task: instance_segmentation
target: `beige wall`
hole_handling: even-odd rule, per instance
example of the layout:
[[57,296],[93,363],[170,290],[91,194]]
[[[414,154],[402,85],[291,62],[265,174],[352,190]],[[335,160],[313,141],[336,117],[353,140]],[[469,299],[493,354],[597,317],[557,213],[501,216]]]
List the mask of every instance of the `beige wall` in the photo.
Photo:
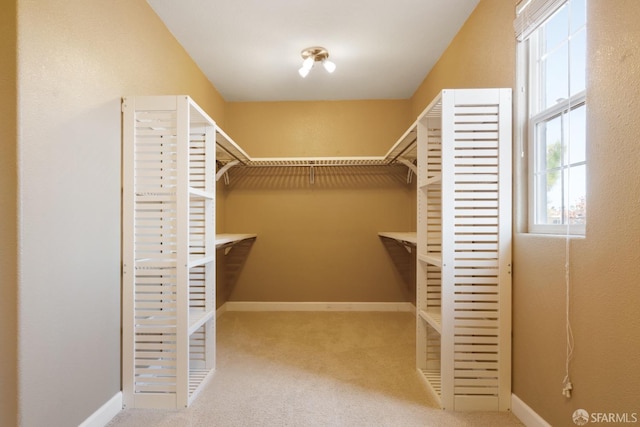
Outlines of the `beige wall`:
[[18,144],[20,155],[19,199],[21,204],[20,245],[19,314],[19,409],[22,424],[26,426],[77,426],[120,390],[120,228],[121,132],[120,97],[129,95],[190,94],[215,119],[224,122],[224,101],[169,32],[144,0],[49,0],[35,1],[18,0],[19,53],[18,62],[20,133]]
[[[574,425],[570,415],[579,407],[591,412],[640,413],[640,358],[638,348],[640,321],[638,306],[640,299],[640,168],[640,145],[637,140],[640,129],[640,79],[640,26],[640,3],[634,0],[589,0],[588,79],[588,221],[586,238],[572,240],[570,245],[571,317],[575,339],[575,351],[570,372],[574,387],[573,397],[567,400],[561,394],[565,368],[565,240],[561,237],[540,236],[518,233],[514,235],[513,318],[513,392],[553,426]],[[515,45],[512,25],[515,1],[482,0],[473,14],[413,98],[414,113],[428,103],[431,97],[443,87],[513,86]],[[515,190],[516,200],[526,200],[526,187],[517,179]],[[519,225],[526,223],[525,210],[518,203],[514,220]],[[516,157],[516,174],[524,175],[523,161]]]
[[16,119],[17,115],[16,68],[16,0],[1,0],[0,5],[0,66],[0,115],[2,122],[0,129],[0,426],[12,426],[17,424],[17,255],[17,217],[18,213],[17,200],[17,189],[16,146],[17,130]]
[[[381,155],[442,87],[513,86],[515,49],[512,28],[515,0],[482,0],[457,37],[410,101],[275,103],[236,103],[227,106],[143,0],[90,1],[82,0],[18,0],[20,125],[17,147],[21,161],[16,172],[16,149],[15,66],[15,2],[4,1],[0,24],[0,53],[3,58],[0,75],[1,112],[7,123],[0,128],[2,263],[0,359],[0,425],[15,425],[15,395],[19,396],[23,425],[77,425],[120,390],[120,259],[120,100],[121,95],[190,93],[252,156]],[[571,373],[575,389],[571,400],[561,397],[565,350],[564,331],[564,239],[516,233],[514,240],[514,310],[513,392],[553,425],[571,425],[570,414],[579,407],[592,412],[638,412],[640,318],[637,314],[640,270],[639,145],[640,54],[638,46],[640,5],[636,0],[589,0],[588,119],[589,199],[587,237],[571,242],[572,318],[576,347]],[[316,184],[310,186],[306,170],[232,171],[230,188],[221,188],[222,231],[259,233],[240,278],[230,290],[231,299],[275,301],[405,301],[408,295],[384,248],[374,233],[382,229],[414,229],[414,188],[404,183],[404,169],[393,175],[381,170],[317,170]],[[15,319],[19,308],[20,387],[15,387]],[[21,204],[19,280],[17,276],[16,196]],[[518,184],[514,191],[520,198],[525,189]]]
[[[412,213],[414,186],[406,184],[406,168],[315,168],[315,184],[310,184],[308,169],[233,169],[225,200],[226,232],[250,232],[259,234],[238,280],[227,292],[231,300],[250,301],[409,301],[410,295],[376,233],[385,230],[407,231],[415,229]],[[406,129],[411,121],[409,100],[393,101],[229,103],[227,110],[227,131],[252,157],[331,156],[382,156]]]
[[640,412],[640,358],[639,354],[640,320],[638,309],[640,293],[640,147],[637,136],[640,132],[640,72],[640,26],[640,3],[633,0],[588,0],[587,154],[589,175],[587,190],[588,214],[586,238],[573,240],[570,247],[571,300],[571,320],[575,337],[575,352],[570,371],[575,396],[568,401],[561,394],[565,355],[564,314],[565,289],[564,278],[564,239],[516,234],[514,249],[514,392],[553,425],[570,425],[572,412],[579,408],[592,412]]
[[411,99],[413,117],[417,117],[437,94],[443,89],[490,87],[513,87],[515,73],[514,64],[515,52],[512,23],[515,15],[515,5],[519,0],[482,0],[478,5]]

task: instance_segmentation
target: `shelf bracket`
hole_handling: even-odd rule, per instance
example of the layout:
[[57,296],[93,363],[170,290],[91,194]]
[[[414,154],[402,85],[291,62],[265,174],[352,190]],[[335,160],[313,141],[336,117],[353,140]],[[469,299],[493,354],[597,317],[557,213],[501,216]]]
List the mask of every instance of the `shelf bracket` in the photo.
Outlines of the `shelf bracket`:
[[412,182],[412,177],[414,173],[417,177],[418,170],[417,172],[417,166],[412,162],[408,160],[403,158],[398,158],[397,161],[407,166],[408,168],[407,182],[408,184]]
[[216,174],[216,181],[218,181],[224,174],[225,176],[225,183],[228,184],[228,178],[227,174],[228,170],[237,165],[241,162],[237,160],[233,160],[225,164]]

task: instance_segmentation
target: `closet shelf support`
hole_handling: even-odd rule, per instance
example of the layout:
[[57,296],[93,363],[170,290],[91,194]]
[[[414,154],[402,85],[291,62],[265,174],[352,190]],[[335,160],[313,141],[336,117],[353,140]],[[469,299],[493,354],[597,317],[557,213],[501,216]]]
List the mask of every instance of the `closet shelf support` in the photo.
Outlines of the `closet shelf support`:
[[407,166],[408,167],[407,184],[411,183],[413,174],[417,175],[418,172],[417,167],[414,163],[409,160],[402,158],[398,158],[397,161]]
[[[237,165],[241,162],[237,160],[234,160],[227,163],[216,173],[216,177],[215,178],[217,182],[223,175],[225,175],[228,171],[228,170]],[[224,180],[226,181],[224,182],[228,184],[228,180]]]

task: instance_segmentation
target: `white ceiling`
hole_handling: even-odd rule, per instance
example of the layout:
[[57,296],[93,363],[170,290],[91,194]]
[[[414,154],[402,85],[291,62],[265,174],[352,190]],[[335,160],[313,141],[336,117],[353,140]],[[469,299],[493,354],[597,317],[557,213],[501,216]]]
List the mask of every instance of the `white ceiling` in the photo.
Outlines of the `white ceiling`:
[[[406,99],[411,97],[480,0],[167,0],[146,0],[221,94],[226,101],[344,100],[369,99]],[[302,62],[301,51],[309,46],[322,46],[328,49],[331,60],[338,66],[334,74],[328,74],[318,63],[306,78],[301,78],[297,71]]]

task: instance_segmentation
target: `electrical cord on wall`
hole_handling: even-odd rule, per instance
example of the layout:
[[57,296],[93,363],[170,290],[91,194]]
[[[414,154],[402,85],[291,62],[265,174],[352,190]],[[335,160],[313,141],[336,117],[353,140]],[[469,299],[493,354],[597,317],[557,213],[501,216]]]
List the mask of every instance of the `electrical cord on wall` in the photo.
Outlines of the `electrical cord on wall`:
[[[571,288],[570,265],[570,247],[571,241],[570,236],[571,220],[570,211],[571,177],[570,155],[571,149],[571,115],[572,107],[571,96],[569,96],[567,115],[567,172],[566,195],[562,195],[565,199],[566,221],[565,248],[565,288],[566,292],[565,299],[565,322],[566,342],[565,376],[563,380],[563,386],[562,393],[567,399],[571,398],[573,387],[570,376],[570,363],[573,356],[574,346],[574,338],[570,320],[570,292]],[[569,61],[568,87],[571,88],[571,62]],[[569,43],[568,49],[571,56],[571,44]],[[570,1],[568,6],[571,7]]]
[[573,388],[569,373],[570,367],[570,362],[572,358],[574,349],[574,339],[570,319],[570,240],[569,233],[570,221],[567,222],[567,233],[565,237],[565,280],[566,294],[565,311],[566,319],[566,351],[565,372],[565,376],[563,380],[563,387],[562,394],[567,398],[571,398],[571,393]]

